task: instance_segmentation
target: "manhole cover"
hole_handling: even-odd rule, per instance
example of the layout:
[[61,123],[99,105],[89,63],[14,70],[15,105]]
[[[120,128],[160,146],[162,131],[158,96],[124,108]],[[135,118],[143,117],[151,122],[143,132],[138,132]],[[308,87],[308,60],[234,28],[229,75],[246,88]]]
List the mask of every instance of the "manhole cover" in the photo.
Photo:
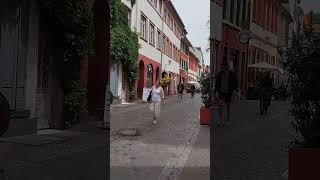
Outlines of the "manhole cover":
[[120,130],[118,133],[123,136],[138,136],[138,132],[137,129],[123,129],[125,130]]

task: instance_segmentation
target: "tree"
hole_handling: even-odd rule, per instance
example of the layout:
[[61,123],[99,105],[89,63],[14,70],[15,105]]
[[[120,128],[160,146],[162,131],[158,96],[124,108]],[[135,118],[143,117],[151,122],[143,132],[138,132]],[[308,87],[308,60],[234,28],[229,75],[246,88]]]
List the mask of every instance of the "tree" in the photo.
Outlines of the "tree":
[[[117,63],[122,63],[125,71],[128,72],[128,79],[130,99],[132,99],[136,94],[135,85],[138,75],[138,60],[137,62],[139,52],[138,33],[134,31],[132,31],[130,26],[128,23],[128,15],[129,11],[125,4],[122,3],[121,0],[111,0],[111,44],[110,42],[111,48],[111,56],[113,61]],[[135,0],[130,2],[135,3]]]
[[305,144],[312,145],[320,145],[320,71],[320,33],[311,33],[302,39],[299,35],[293,35],[293,46],[285,54],[283,62],[284,68],[288,72],[289,80],[290,93],[292,97],[291,106],[291,114],[293,115],[292,126],[303,136]]

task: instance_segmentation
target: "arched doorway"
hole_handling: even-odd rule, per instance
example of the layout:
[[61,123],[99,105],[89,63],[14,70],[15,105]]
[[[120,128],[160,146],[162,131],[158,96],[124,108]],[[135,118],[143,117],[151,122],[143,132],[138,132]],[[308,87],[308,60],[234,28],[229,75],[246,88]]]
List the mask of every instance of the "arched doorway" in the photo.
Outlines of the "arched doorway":
[[146,84],[147,82],[146,86],[147,88],[151,88],[153,85],[153,67],[150,63],[148,66],[147,64],[147,80]]
[[142,98],[143,91],[144,85],[144,76],[145,72],[144,63],[145,62],[141,61],[139,63],[139,74],[138,85],[137,89],[138,97],[141,98]]

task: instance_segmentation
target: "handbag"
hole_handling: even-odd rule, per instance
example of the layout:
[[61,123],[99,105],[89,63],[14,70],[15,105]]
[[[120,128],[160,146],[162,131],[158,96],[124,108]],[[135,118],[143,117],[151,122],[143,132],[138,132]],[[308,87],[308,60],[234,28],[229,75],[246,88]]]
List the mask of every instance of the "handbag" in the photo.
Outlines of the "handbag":
[[152,94],[152,90],[151,90],[147,99],[148,102],[151,102]]

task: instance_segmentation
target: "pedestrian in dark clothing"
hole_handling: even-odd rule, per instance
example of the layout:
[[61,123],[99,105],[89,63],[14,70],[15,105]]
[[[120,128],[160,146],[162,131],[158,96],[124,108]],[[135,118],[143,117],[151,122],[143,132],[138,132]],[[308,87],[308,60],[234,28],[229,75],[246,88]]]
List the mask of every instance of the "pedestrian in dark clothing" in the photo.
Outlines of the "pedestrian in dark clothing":
[[[273,80],[270,76],[270,72],[265,72],[263,78],[260,80],[259,85],[259,90],[260,104],[264,102],[261,102],[265,100],[268,102],[266,102],[267,106],[265,110],[267,111],[267,110],[271,103],[273,87]],[[261,112],[262,114],[262,111]]]
[[[220,126],[221,122],[223,124],[229,125],[231,124],[230,117],[230,107],[232,94],[236,91],[237,87],[237,83],[236,78],[234,73],[228,69],[228,64],[224,63],[226,64],[222,64],[222,66],[221,70],[218,74],[216,78],[214,94],[218,93],[221,106],[220,111],[220,121],[222,121],[218,123]],[[225,124],[222,120],[223,116],[223,109],[226,104],[227,108],[227,121]]]
[[193,99],[196,89],[196,88],[194,84],[192,84],[191,87],[191,96]]
[[178,96],[181,100],[182,98],[183,92],[185,88],[182,81],[178,84],[177,88],[178,94]]

